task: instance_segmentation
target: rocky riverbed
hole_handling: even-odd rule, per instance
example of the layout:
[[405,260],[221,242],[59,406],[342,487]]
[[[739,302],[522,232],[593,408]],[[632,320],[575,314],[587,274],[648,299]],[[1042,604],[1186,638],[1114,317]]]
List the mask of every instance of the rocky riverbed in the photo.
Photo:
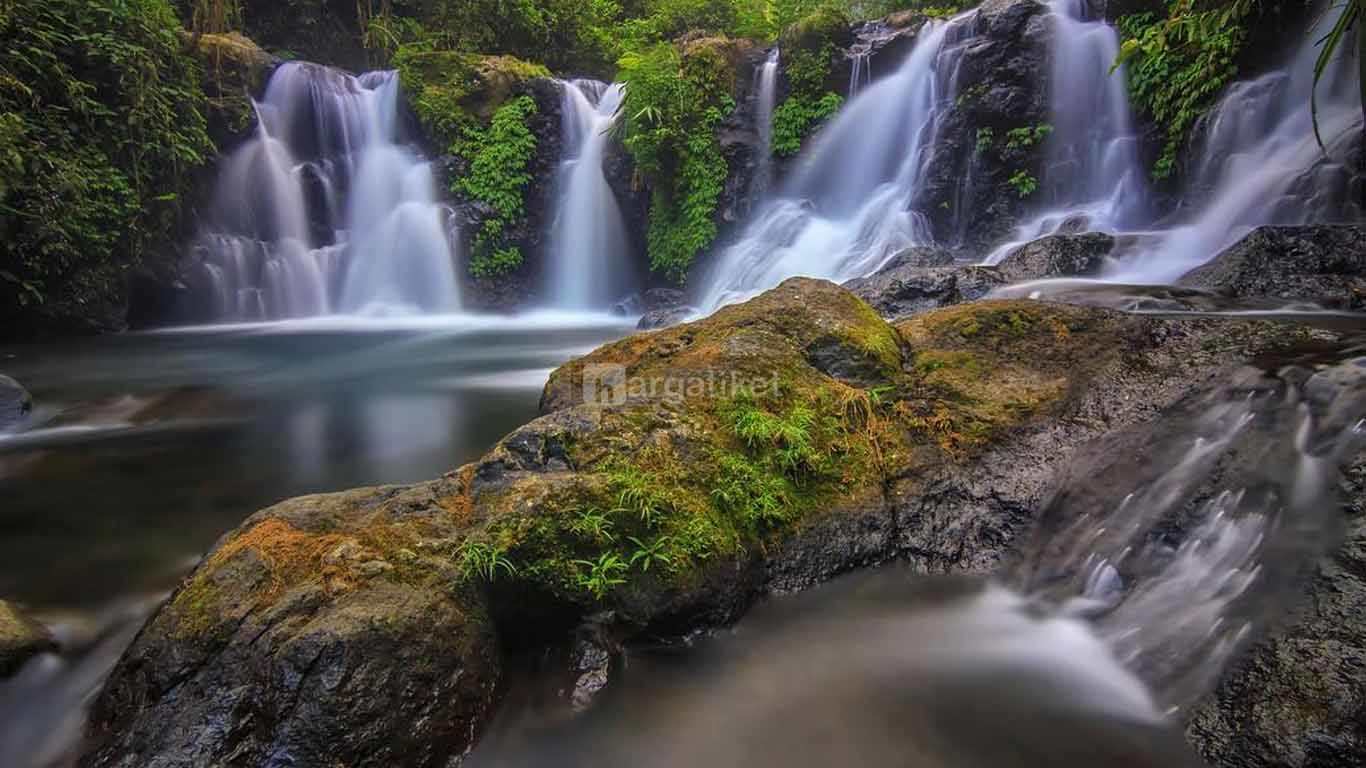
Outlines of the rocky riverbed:
[[[897,316],[907,281],[872,278],[858,296],[829,283],[795,278],[747,303],[724,308],[707,319],[617,341],[555,371],[542,394],[540,418],[511,433],[480,459],[432,482],[294,499],[262,511],[223,538],[140,633],[95,703],[85,766],[186,765],[215,762],[444,765],[473,746],[500,704],[508,661],[529,648],[563,646],[589,623],[614,646],[728,625],[768,595],[807,588],[854,569],[900,560],[921,573],[991,574],[1010,556],[1069,467],[1135,426],[1155,421],[1252,364],[1345,344],[1344,332],[1293,323],[1227,318],[1165,318],[1036,301],[980,300],[919,313],[891,325],[872,308]],[[1216,765],[1348,765],[1360,762],[1361,672],[1361,462],[1356,463],[1343,486],[1350,537],[1307,587],[1298,612],[1261,642],[1192,717],[1188,737]],[[1252,237],[1204,270],[1250,297],[1260,262],[1294,259],[1315,242],[1338,253],[1360,240],[1353,230],[1327,228]],[[1356,256],[1298,260],[1297,285],[1341,293],[1335,277]],[[1082,259],[1073,247],[1021,260],[1023,269],[1047,272]],[[894,270],[959,270],[909,258]]]

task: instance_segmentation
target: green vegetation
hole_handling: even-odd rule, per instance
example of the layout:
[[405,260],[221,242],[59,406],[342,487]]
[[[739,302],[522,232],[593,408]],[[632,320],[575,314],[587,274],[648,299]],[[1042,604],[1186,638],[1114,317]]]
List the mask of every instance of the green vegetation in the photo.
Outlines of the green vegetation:
[[1028,172],[1023,170],[1018,170],[1006,182],[1017,194],[1022,199],[1032,196],[1037,191],[1039,184],[1038,179]]
[[1168,0],[1169,14],[1164,18],[1152,13],[1142,13],[1122,17],[1118,23],[1124,39],[1117,66],[1127,65],[1129,85],[1135,105],[1161,125],[1167,137],[1162,151],[1153,168],[1153,177],[1163,180],[1174,173],[1179,151],[1186,145],[1193,124],[1214,105],[1220,92],[1237,74],[1236,60],[1247,38],[1247,20],[1257,0],[1235,0],[1213,10],[1196,12],[1192,0]]
[[469,160],[469,171],[454,182],[454,190],[489,205],[496,214],[485,219],[474,238],[469,270],[474,277],[489,278],[515,271],[522,263],[521,251],[507,243],[504,236],[507,228],[525,216],[524,192],[531,179],[527,168],[536,148],[536,138],[527,125],[527,119],[536,113],[537,105],[530,96],[522,95],[498,107],[486,129],[465,126],[465,140],[455,148]]
[[837,112],[842,104],[842,97],[827,88],[827,82],[835,54],[837,38],[849,28],[849,17],[840,9],[828,5],[819,8],[790,27],[783,33],[784,68],[790,87],[789,96],[775,109],[773,129],[773,152],[779,156],[792,156],[799,152],[806,137],[828,118]]
[[619,79],[627,85],[622,110],[623,143],[634,158],[638,172],[651,182],[652,194],[647,243],[652,268],[681,284],[695,256],[712,243],[717,231],[714,213],[729,171],[714,131],[734,107],[736,44],[722,37],[682,44],[658,43],[643,52],[629,54],[621,58]]
[[1012,129],[1006,135],[1008,149],[1027,149],[1042,143],[1053,131],[1053,126],[1045,123]]
[[978,128],[976,135],[975,151],[979,154],[986,152],[993,146],[995,139],[994,129],[988,126]]
[[206,131],[199,65],[186,50],[178,20],[167,0],[131,0],[115,3],[86,0],[12,0],[0,8],[0,142],[0,316],[8,328],[94,317],[117,318],[128,270],[150,256],[170,249],[178,234],[184,196],[192,179],[191,171],[206,161],[213,148]]

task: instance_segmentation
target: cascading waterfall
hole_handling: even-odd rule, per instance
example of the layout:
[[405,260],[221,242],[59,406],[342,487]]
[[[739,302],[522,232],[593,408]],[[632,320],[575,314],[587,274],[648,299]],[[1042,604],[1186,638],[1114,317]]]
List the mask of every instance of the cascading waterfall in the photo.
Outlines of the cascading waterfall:
[[628,247],[623,218],[615,195],[604,174],[603,160],[622,99],[622,87],[588,80],[562,81],[564,157],[559,170],[557,201],[551,238],[548,294],[556,307],[567,309],[603,309],[631,289]]
[[987,258],[987,263],[995,263],[1026,242],[1051,234],[1068,224],[1107,231],[1147,224],[1150,220],[1146,174],[1140,159],[1124,71],[1110,71],[1120,52],[1117,32],[1103,20],[1091,20],[1086,0],[1050,0],[1050,19],[1053,29],[1051,49],[1050,96],[1051,133],[1047,140],[1047,158],[1040,192],[1049,209],[1019,227],[1016,235]]
[[1145,237],[1105,278],[1124,282],[1167,283],[1209,260],[1259,225],[1298,225],[1358,219],[1360,201],[1352,199],[1359,182],[1341,160],[1360,144],[1362,121],[1355,54],[1344,45],[1317,88],[1319,125],[1325,148],[1315,140],[1310,105],[1320,29],[1332,25],[1335,15],[1326,16],[1321,27],[1310,31],[1285,67],[1252,80],[1233,84],[1203,125],[1202,153],[1188,184],[1186,205],[1175,214],[1175,223]]
[[894,74],[869,86],[820,132],[775,199],[766,203],[738,241],[721,254],[704,282],[707,288],[699,306],[707,311],[760,292],[794,275],[844,279],[872,272],[902,248],[932,241],[927,218],[909,207],[943,116],[956,96],[957,66],[966,43],[971,39],[973,13],[965,14],[948,22],[928,21],[906,63]]
[[[1346,49],[1335,58],[1318,89],[1319,117],[1327,152],[1320,148],[1314,136],[1310,104],[1319,34],[1309,31],[1286,66],[1255,79],[1233,84],[1201,126],[1200,157],[1189,173],[1181,206],[1164,220],[1156,221],[1147,204],[1127,120],[1119,120],[1118,101],[1124,97],[1124,78],[1118,72],[1102,83],[1114,58],[1101,49],[1113,46],[1114,35],[1103,23],[1080,21],[1081,6],[1074,0],[1055,0],[1054,12],[1064,36],[1059,34],[1057,59],[1078,62],[1055,70],[1054,112],[1059,124],[1057,139],[1074,130],[1067,123],[1109,125],[1110,129],[1093,131],[1089,156],[1080,156],[1077,172],[1058,175],[1085,194],[1055,194],[1053,210],[1021,228],[1018,239],[996,249],[986,260],[994,264],[1026,241],[1052,233],[1069,220],[1081,220],[1088,228],[1128,235],[1129,244],[1117,263],[1101,277],[1107,281],[1160,284],[1171,282],[1206,262],[1258,226],[1311,224],[1354,218],[1361,212],[1354,209],[1352,172],[1341,162],[1361,136],[1361,118],[1354,55]],[[1066,105],[1069,92],[1086,96],[1076,84],[1078,78],[1091,82],[1090,91],[1107,93],[1105,106],[1078,113],[1084,105]],[[1084,38],[1097,42],[1098,59],[1076,59]],[[1067,88],[1057,88],[1059,77],[1067,77]],[[1108,195],[1104,182],[1112,178]]]
[[263,320],[337,313],[450,312],[460,308],[448,217],[437,203],[431,166],[398,142],[399,82],[395,72],[376,72],[357,77],[311,63],[285,63],[273,74],[263,100],[255,105],[259,119],[256,135],[228,158],[222,168],[208,226],[195,248],[214,303],[208,315],[227,320]]
[[756,123],[759,140],[758,153],[758,166],[751,191],[751,199],[761,199],[771,185],[773,119],[776,102],[778,75],[780,60],[780,50],[776,47],[769,52],[764,64],[759,69],[756,76]]

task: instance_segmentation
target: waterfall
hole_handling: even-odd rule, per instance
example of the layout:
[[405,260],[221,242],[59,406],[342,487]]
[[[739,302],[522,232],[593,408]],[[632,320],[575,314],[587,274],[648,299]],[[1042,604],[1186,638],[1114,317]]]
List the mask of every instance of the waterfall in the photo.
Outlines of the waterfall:
[[1110,71],[1120,52],[1118,33],[1102,19],[1090,19],[1086,0],[1052,0],[1049,4],[1052,33],[1049,93],[1052,131],[1046,141],[1046,162],[1040,190],[1048,208],[1020,226],[1011,241],[997,248],[985,261],[994,264],[1025,243],[1056,232],[1066,224],[1080,223],[1089,229],[1113,231],[1126,226],[1145,225],[1150,219],[1146,173],[1140,158],[1124,70]]
[[[1328,148],[1326,155],[1315,140],[1309,105],[1321,28],[1308,32],[1285,66],[1254,79],[1233,84],[1198,128],[1198,152],[1186,175],[1181,203],[1173,214],[1159,220],[1150,209],[1136,153],[1122,74],[1107,75],[1117,47],[1114,32],[1101,22],[1085,22],[1081,0],[1053,0],[1056,25],[1053,107],[1056,122],[1046,186],[1053,208],[1020,228],[1015,240],[998,247],[985,261],[994,264],[1025,242],[1057,231],[1064,222],[1080,220],[1089,228],[1128,235],[1131,242],[1122,257],[1101,279],[1140,283],[1169,283],[1218,254],[1257,226],[1320,223],[1358,216],[1352,197],[1354,178],[1341,160],[1360,138],[1361,120],[1354,54],[1344,47],[1318,87],[1320,127]],[[1069,157],[1066,146],[1085,148]],[[1321,24],[1330,25],[1336,14],[1328,14]]]
[[621,297],[632,288],[627,240],[623,218],[616,198],[604,174],[603,160],[623,95],[621,86],[586,80],[561,82],[564,159],[559,170],[554,218],[551,233],[548,295],[555,306],[567,309],[602,309]]
[[277,69],[256,109],[259,118],[255,135],[223,162],[207,227],[195,247],[214,302],[208,314],[227,320],[262,320],[338,313],[443,312],[460,307],[447,214],[437,203],[431,166],[398,142],[399,82],[395,72],[378,72],[356,77],[319,65],[291,62]]
[[758,155],[758,164],[751,191],[751,198],[757,200],[763,197],[771,184],[773,119],[776,102],[778,75],[780,60],[780,50],[776,47],[769,52],[764,64],[759,69],[756,76],[756,123],[759,140]]
[[1318,40],[1336,19],[1337,13],[1325,15],[1320,26],[1309,31],[1286,66],[1258,78],[1233,84],[1203,123],[1201,153],[1188,179],[1185,203],[1174,219],[1176,224],[1150,234],[1105,278],[1129,282],[1168,283],[1204,263],[1260,225],[1297,225],[1359,219],[1361,210],[1352,190],[1360,184],[1341,160],[1360,144],[1362,120],[1355,56],[1351,45],[1343,45],[1318,87],[1319,126],[1327,152],[1315,139],[1310,108],[1314,62],[1319,53]]
[[930,228],[924,215],[909,208],[943,116],[951,107],[956,94],[957,67],[966,44],[971,39],[972,11],[948,22],[928,21],[908,58],[896,73],[865,88],[819,133],[776,197],[764,205],[737,242],[722,252],[705,279],[701,307],[707,311],[762,291],[793,275],[846,279],[874,271],[890,257],[908,246],[931,242]]

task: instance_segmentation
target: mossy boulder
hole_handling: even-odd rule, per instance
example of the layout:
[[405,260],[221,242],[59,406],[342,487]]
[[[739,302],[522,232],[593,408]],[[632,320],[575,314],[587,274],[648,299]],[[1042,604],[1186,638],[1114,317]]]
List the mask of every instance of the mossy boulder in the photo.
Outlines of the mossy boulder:
[[523,92],[527,82],[540,78],[550,79],[550,73],[544,66],[509,56],[490,56],[450,51],[412,51],[402,48],[395,56],[393,62],[410,103],[431,140],[438,143],[441,152],[462,139],[461,130],[472,121],[485,124],[497,109],[510,98]]
[[489,710],[500,662],[479,591],[465,587],[450,554],[468,517],[458,479],[445,479],[407,489],[387,488],[294,499],[258,513],[222,540],[143,630],[118,665],[92,713],[90,765],[113,766],[240,764],[353,765],[438,765],[470,744],[472,726]]
[[236,32],[220,34],[205,34],[191,38],[193,49],[203,68],[203,86],[207,101],[207,122],[210,136],[222,152],[248,133],[255,122],[253,99],[262,95],[270,75],[280,62],[278,58],[267,52],[250,39]]
[[445,765],[471,744],[494,707],[505,655],[562,641],[588,616],[605,617],[618,637],[683,633],[733,620],[766,592],[803,588],[857,567],[902,557],[925,571],[988,571],[1029,523],[1052,475],[1080,445],[1113,427],[1150,418],[1234,357],[1257,351],[1288,332],[1282,326],[1204,321],[1184,325],[1101,310],[1024,301],[983,302],[931,312],[893,327],[850,293],[828,282],[795,278],[745,304],[726,307],[702,321],[626,338],[556,370],[543,392],[542,416],[503,439],[480,460],[431,483],[295,499],[260,512],[220,542],[134,641],[95,707],[87,766],[212,764],[234,759],[250,764]]

